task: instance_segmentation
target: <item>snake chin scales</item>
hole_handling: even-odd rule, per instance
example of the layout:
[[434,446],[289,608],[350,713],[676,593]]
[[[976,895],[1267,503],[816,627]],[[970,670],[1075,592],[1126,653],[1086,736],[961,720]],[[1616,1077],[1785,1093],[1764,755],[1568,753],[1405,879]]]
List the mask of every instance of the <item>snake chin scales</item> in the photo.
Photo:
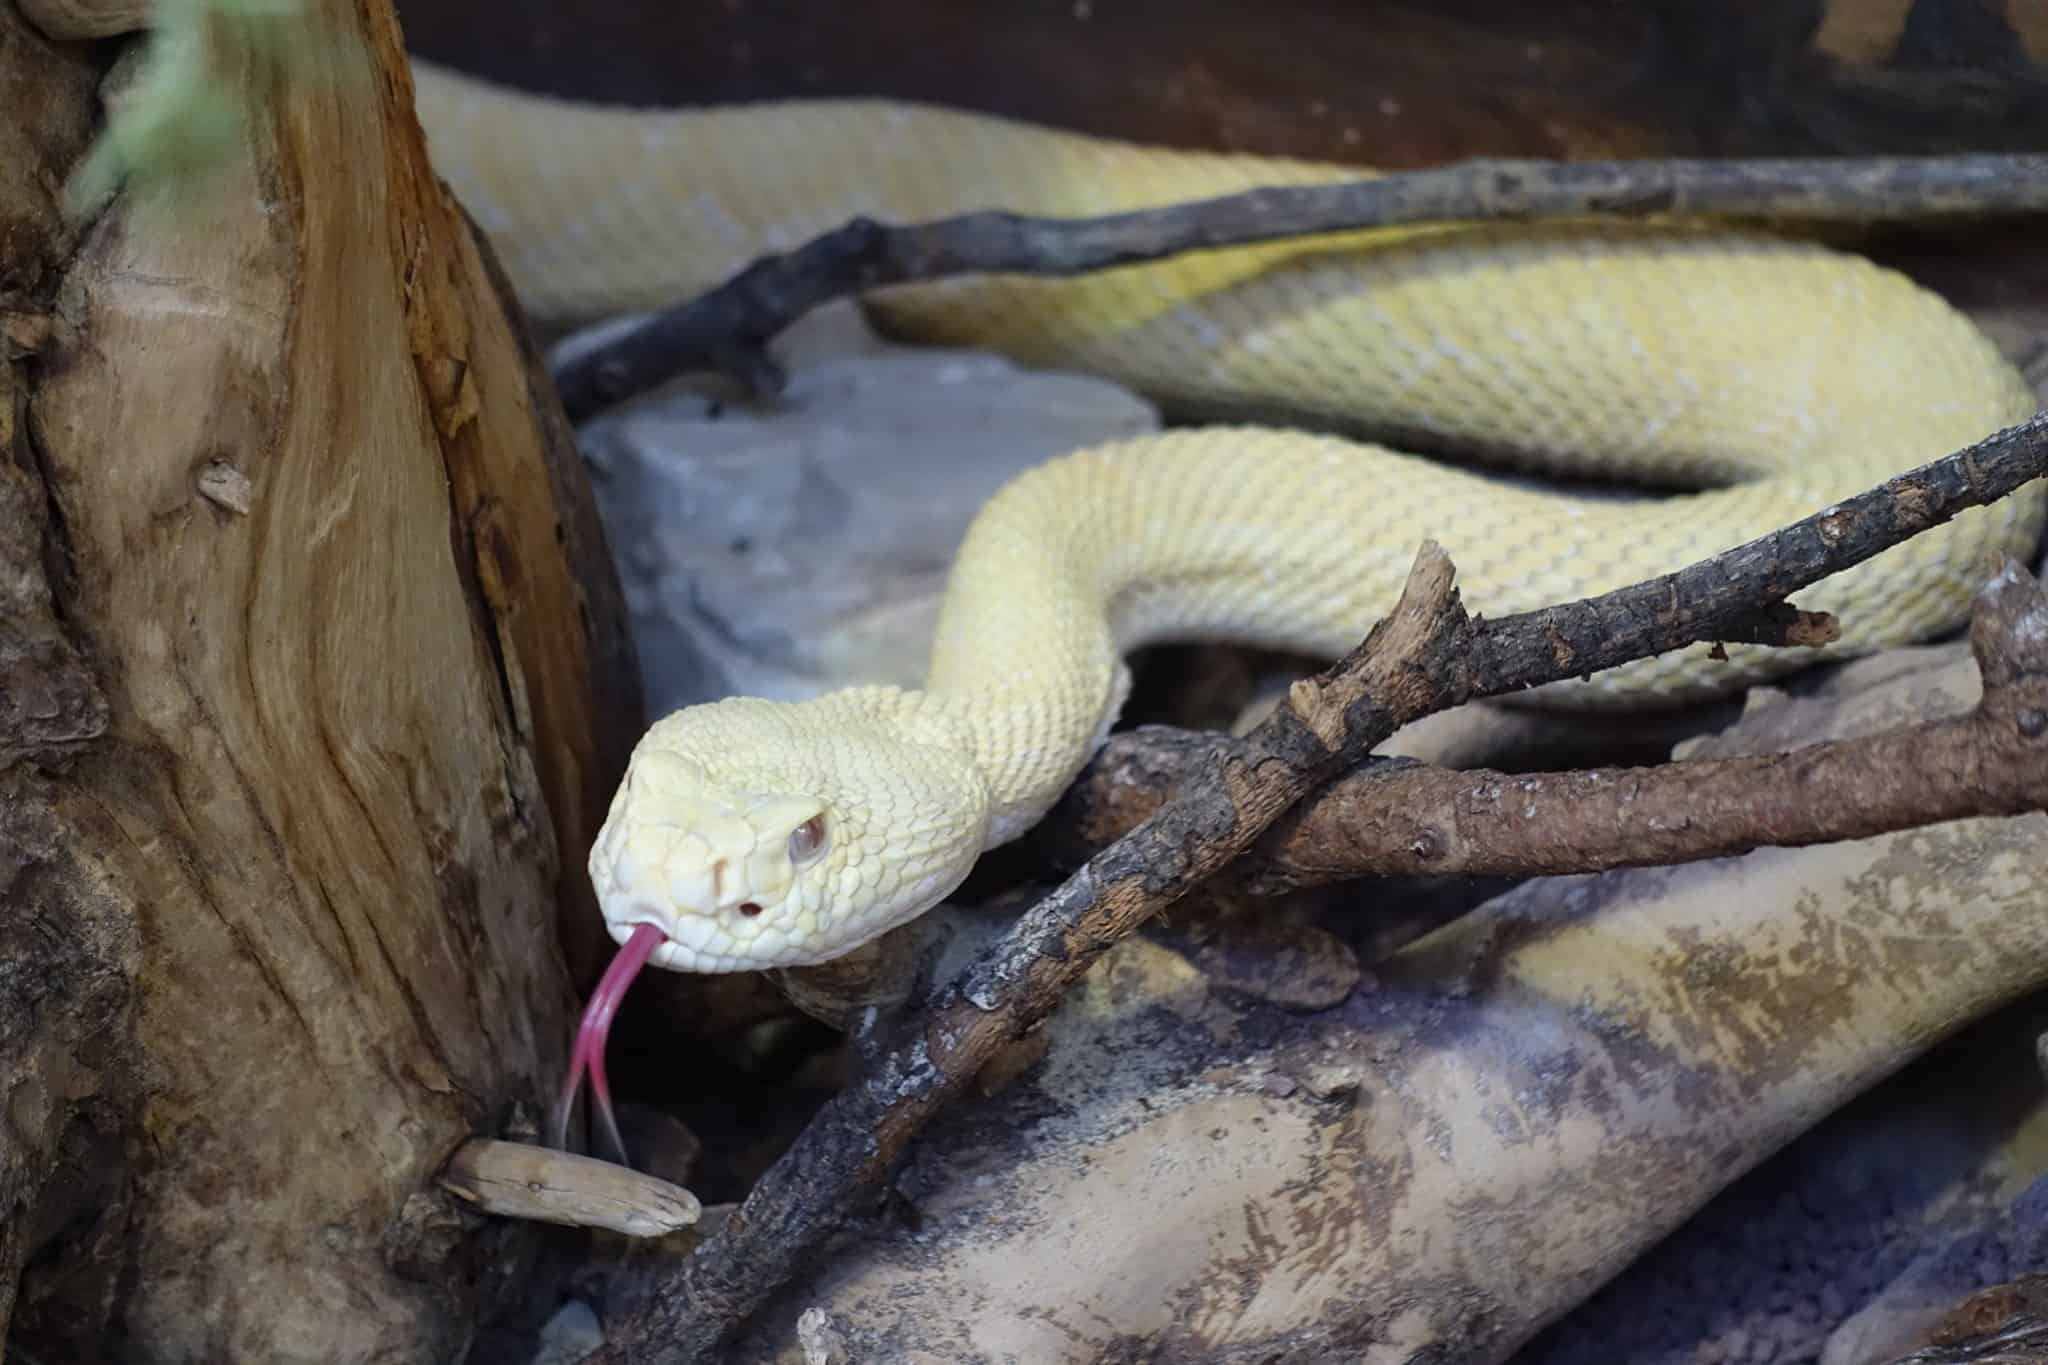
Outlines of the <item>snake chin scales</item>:
[[833,958],[924,912],[959,885],[982,850],[989,831],[989,789],[963,751],[967,740],[918,712],[915,693],[860,688],[797,704],[739,697],[679,710],[653,725],[637,747],[591,853],[589,867],[610,934],[622,945],[638,924],[652,923],[667,939],[648,960],[670,970],[711,973],[811,964]]

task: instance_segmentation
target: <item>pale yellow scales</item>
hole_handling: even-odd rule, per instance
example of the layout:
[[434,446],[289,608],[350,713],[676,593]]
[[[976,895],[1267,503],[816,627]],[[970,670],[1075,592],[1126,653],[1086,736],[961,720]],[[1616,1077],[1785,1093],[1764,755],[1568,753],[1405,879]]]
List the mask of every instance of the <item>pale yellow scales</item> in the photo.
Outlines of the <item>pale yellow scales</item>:
[[[955,887],[980,853],[1037,820],[1084,763],[1124,699],[1123,653],[1156,638],[1219,635],[1334,655],[1358,641],[1391,602],[1425,537],[1447,547],[1470,608],[1493,615],[1574,599],[1667,571],[1749,539],[2032,414],[2036,405],[2020,376],[1973,326],[1932,294],[1858,257],[1759,236],[1676,228],[1576,226],[1395,232],[1214,252],[1070,280],[986,279],[897,290],[870,302],[890,327],[921,338],[999,348],[1028,363],[1091,369],[1170,401],[1247,404],[1441,439],[1532,471],[1576,471],[1709,488],[1645,503],[1515,487],[1373,444],[1245,425],[1173,431],[1067,455],[1015,481],[984,509],[959,552],[924,692],[861,688],[797,705],[738,699],[689,708],[654,725],[638,748],[589,863],[614,937],[651,922],[667,937],[652,960],[673,969],[726,972],[830,959],[923,912]],[[1054,215],[1098,214],[1270,184],[1344,179],[1355,170],[1133,147],[964,114],[875,102],[787,104],[701,112],[600,111],[493,89],[417,64],[418,106],[437,168],[495,242],[528,309],[575,321],[671,304],[860,213],[904,222],[990,206]],[[1958,623],[1997,554],[2028,552],[2043,523],[2040,484],[1798,595],[1842,619],[1842,654],[1925,637]],[[1724,663],[1695,648],[1544,693],[1553,705],[1641,705],[1722,693],[1812,660],[1812,655],[1732,646]]]

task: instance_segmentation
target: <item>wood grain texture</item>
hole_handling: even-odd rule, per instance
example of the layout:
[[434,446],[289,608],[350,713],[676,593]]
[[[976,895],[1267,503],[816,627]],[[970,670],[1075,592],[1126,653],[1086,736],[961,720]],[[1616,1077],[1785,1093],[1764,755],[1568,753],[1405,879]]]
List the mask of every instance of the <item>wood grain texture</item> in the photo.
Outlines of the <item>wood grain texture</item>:
[[66,267],[56,305],[65,326],[39,358],[25,412],[64,574],[56,602],[106,695],[108,732],[58,772],[27,775],[39,794],[28,913],[60,947],[52,972],[118,964],[101,1009],[129,1027],[101,1038],[106,1057],[53,1104],[81,1112],[83,1089],[116,1119],[98,1198],[34,1247],[16,1339],[57,1359],[459,1360],[480,1322],[515,1296],[538,1241],[533,1228],[469,1218],[427,1255],[391,1253],[451,1150],[540,1110],[563,1059],[573,997],[555,933],[586,842],[625,750],[604,735],[636,727],[638,704],[595,517],[493,272],[425,162],[389,4],[325,0],[311,7],[340,56],[335,81],[251,82],[246,153],[202,179],[129,195],[90,228]]
[[686,1189],[616,1163],[521,1142],[475,1139],[458,1148],[441,1177],[443,1186],[470,1203],[500,1216],[607,1229],[632,1238],[656,1238],[696,1224],[702,1213],[700,1202]]

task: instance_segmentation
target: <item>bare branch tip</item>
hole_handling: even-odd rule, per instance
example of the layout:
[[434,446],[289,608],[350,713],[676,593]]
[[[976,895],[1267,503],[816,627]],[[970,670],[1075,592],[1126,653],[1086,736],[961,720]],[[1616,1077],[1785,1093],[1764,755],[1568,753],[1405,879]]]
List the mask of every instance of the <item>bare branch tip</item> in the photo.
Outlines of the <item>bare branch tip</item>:
[[2005,685],[2024,674],[2048,674],[2048,596],[2039,580],[2018,560],[2009,556],[1976,595],[1969,631],[1970,650],[1987,689]]
[[658,1237],[698,1223],[703,1209],[691,1192],[664,1180],[614,1164],[558,1150],[494,1139],[474,1138],[453,1153],[438,1179],[442,1188],[481,1211],[500,1217],[606,1229],[634,1237]]
[[1788,647],[1820,647],[1840,641],[1842,633],[1839,621],[1828,612],[1813,612],[1795,609],[1792,618],[1785,623],[1781,642]]
[[1423,615],[1433,617],[1447,610],[1454,596],[1457,572],[1453,560],[1438,542],[1430,538],[1422,543],[1393,614],[1397,616]]

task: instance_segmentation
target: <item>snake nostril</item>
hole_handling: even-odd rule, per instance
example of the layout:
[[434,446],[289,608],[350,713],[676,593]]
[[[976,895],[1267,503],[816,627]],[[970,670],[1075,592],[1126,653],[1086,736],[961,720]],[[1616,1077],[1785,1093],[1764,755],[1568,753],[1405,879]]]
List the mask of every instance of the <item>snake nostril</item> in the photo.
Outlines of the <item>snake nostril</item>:
[[759,903],[749,901],[738,904],[737,909],[742,915],[751,918],[757,916],[762,912],[763,908]]

